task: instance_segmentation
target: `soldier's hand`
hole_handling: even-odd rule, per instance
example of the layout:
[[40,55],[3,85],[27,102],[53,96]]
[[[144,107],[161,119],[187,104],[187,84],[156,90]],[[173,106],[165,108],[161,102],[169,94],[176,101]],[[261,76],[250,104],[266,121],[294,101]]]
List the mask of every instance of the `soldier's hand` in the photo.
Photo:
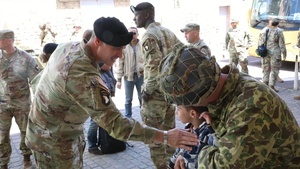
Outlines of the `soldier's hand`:
[[175,163],[174,169],[185,169],[185,165],[184,158],[180,155],[179,155],[176,160]]
[[121,82],[117,82],[116,85],[117,88],[120,89],[121,89]]
[[145,92],[142,92],[142,96],[143,100],[147,102],[152,98],[151,95]]
[[209,124],[211,123],[212,119],[211,120],[211,116],[208,112],[205,112],[201,113],[201,115],[199,117],[200,120],[201,118],[205,119],[206,123]]
[[190,132],[189,131],[188,129],[172,129],[168,131],[167,136],[167,142],[169,146],[186,149],[186,150],[190,151],[192,150],[191,146],[197,146],[199,142],[197,135]]

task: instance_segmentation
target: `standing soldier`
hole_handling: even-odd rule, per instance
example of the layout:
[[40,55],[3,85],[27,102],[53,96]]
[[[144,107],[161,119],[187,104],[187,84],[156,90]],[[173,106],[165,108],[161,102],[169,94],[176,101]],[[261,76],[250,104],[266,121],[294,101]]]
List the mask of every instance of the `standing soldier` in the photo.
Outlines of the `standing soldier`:
[[270,18],[269,24],[268,26],[264,28],[260,34],[259,38],[258,45],[262,45],[266,40],[266,33],[267,35],[267,46],[268,52],[267,56],[262,58],[261,62],[262,62],[263,77],[262,79],[263,83],[264,83],[269,86],[276,92],[278,92],[278,91],[275,87],[276,82],[280,67],[281,67],[281,53],[283,56],[283,60],[287,59],[286,58],[286,52],[285,39],[283,35],[282,29],[278,28],[279,22],[279,20],[275,18],[271,19]]
[[[173,32],[172,33],[169,29],[162,27],[159,22],[155,22],[155,11],[154,7],[151,3],[147,2],[141,2],[136,7],[130,6],[131,10],[134,14],[134,19],[133,19],[137,26],[137,28],[145,28],[146,32],[143,34],[142,41],[142,51],[144,59],[144,83],[142,87],[142,103],[141,112],[142,120],[146,125],[165,130],[167,130],[175,127],[175,109],[174,105],[170,104],[166,101],[164,96],[159,89],[160,85],[157,81],[158,71],[158,67],[160,62],[172,49],[175,44],[180,43],[183,45]],[[174,149],[162,144],[149,144],[150,151],[152,160],[158,169],[166,169],[170,158],[176,150]]]
[[83,36],[82,28],[80,23],[76,22],[73,27],[73,31],[69,40],[72,41],[81,41]]
[[200,25],[195,23],[190,23],[186,25],[185,28],[180,29],[180,31],[184,33],[187,41],[189,43],[192,45],[193,45],[198,49],[206,54],[206,55],[211,56],[211,51],[210,49],[204,41],[205,40],[201,39],[199,34],[200,32]]
[[235,19],[231,19],[230,24],[231,22],[231,26],[228,31],[226,35],[225,42],[225,46],[226,48],[229,52],[229,64],[234,63],[237,67],[238,63],[239,63],[241,67],[241,72],[248,74],[248,58],[247,60],[248,53],[247,51],[250,46],[251,48],[253,42],[252,37],[247,31],[243,30],[238,26],[239,22],[239,21]]
[[25,144],[25,134],[27,125],[28,115],[31,103],[30,96],[29,83],[32,78],[37,75],[39,71],[38,66],[34,58],[24,51],[14,47],[14,32],[11,30],[0,30],[0,100],[0,169],[7,169],[10,158],[11,152],[10,138],[9,138],[12,121],[13,116],[20,130],[21,136],[20,147],[21,153],[23,156],[23,168],[31,168],[31,163],[30,159],[31,151]]
[[51,24],[52,23],[48,22],[47,23],[40,25],[39,26],[39,27],[41,31],[40,35],[40,39],[41,40],[40,42],[42,48],[46,43],[52,43],[56,42],[56,39],[55,39],[57,35],[57,33],[52,29]]

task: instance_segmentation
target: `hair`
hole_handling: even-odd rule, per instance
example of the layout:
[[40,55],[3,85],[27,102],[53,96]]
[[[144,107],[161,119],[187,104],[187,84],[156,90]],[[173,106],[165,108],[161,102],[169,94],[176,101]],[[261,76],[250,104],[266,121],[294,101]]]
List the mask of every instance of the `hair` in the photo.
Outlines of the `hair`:
[[87,29],[83,34],[83,40],[86,44],[91,38],[93,33],[93,30],[89,29]]
[[47,54],[44,53],[40,54],[40,59],[42,63],[47,63],[51,55],[52,54]]
[[188,111],[193,110],[197,112],[199,114],[203,113],[204,111],[208,111],[208,108],[203,106],[182,106]]
[[274,26],[278,26],[279,25],[279,21],[272,20],[272,21],[271,25]]
[[138,33],[138,31],[137,27],[132,27],[134,26],[127,28],[129,29],[135,29]]

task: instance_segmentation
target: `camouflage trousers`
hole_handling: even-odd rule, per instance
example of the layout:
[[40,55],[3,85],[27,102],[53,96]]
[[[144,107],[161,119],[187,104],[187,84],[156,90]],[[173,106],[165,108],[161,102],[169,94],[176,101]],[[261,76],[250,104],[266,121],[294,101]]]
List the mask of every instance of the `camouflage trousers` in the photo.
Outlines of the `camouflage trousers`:
[[237,67],[239,63],[240,67],[241,65],[241,72],[246,73],[244,74],[249,74],[248,68],[247,64],[248,65],[247,53],[245,51],[242,51],[238,52],[229,52],[229,62],[230,64],[234,63]]
[[83,135],[76,140],[72,141],[72,143],[62,143],[61,145],[57,145],[53,146],[53,148],[47,152],[41,152],[33,150],[36,166],[37,169],[64,169],[62,168],[69,169],[83,169],[83,155],[86,143]]
[[262,68],[263,76],[262,81],[270,86],[275,86],[276,84],[277,76],[278,76],[281,65],[281,60],[279,59],[275,59],[275,57],[269,56],[262,58],[261,62],[262,64]]
[[[144,123],[149,126],[157,128],[163,130],[169,130],[175,128],[175,106],[169,104],[164,100],[160,100],[165,97],[161,96],[163,97],[151,99],[147,102],[143,100],[141,111],[141,116]],[[157,144],[149,144],[151,158],[157,169],[166,169],[168,164],[171,157],[175,151],[175,149],[171,147],[156,143]]]
[[28,117],[29,107],[28,109],[24,109],[6,108],[7,104],[0,104],[0,166],[4,165],[9,163],[10,157],[12,152],[10,140],[10,130],[12,123],[12,118],[14,117],[20,131],[21,139],[19,147],[20,150],[22,155],[31,155],[32,153],[30,149],[26,146],[25,141],[26,130]]

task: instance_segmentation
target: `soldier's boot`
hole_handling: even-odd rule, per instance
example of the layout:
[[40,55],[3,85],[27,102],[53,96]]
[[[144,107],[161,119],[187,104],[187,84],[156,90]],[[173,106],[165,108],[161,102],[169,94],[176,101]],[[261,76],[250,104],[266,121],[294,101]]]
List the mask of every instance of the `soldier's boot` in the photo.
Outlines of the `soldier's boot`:
[[283,80],[278,76],[277,76],[276,80],[278,81],[276,82],[282,83],[285,81]]
[[294,99],[296,100],[300,100],[300,94],[299,96],[295,96]]
[[1,165],[0,168],[1,169],[8,169],[8,165],[6,163],[5,165]]
[[32,169],[32,164],[30,159],[30,155],[24,155],[23,158],[23,169]]
[[270,88],[274,90],[275,92],[279,92],[279,90],[278,90],[273,86],[271,84]]

